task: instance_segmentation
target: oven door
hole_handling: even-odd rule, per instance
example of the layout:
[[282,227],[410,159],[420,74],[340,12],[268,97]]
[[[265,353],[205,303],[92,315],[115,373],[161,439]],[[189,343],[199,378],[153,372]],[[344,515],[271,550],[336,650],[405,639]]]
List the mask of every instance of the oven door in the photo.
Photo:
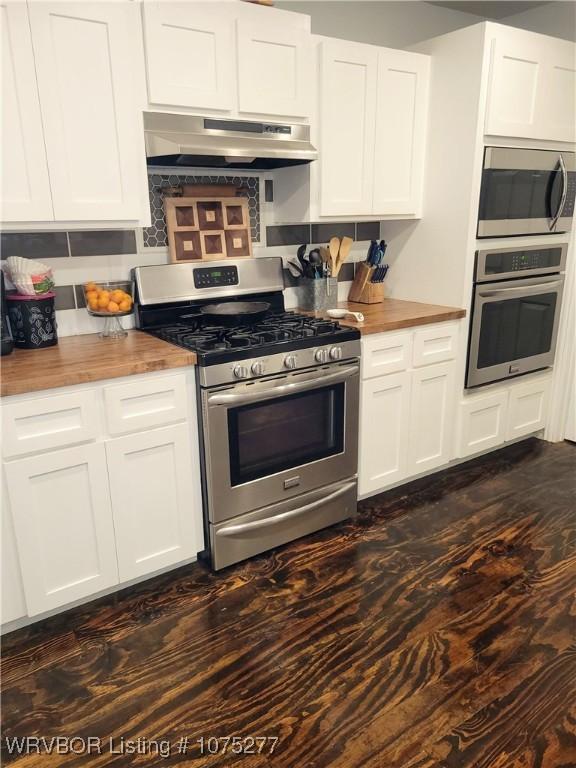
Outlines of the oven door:
[[208,516],[211,523],[217,523],[346,478],[355,477],[357,470],[359,383],[359,364],[355,361],[235,385],[227,388],[203,390],[204,446]]
[[474,298],[468,356],[467,387],[473,387],[551,366],[554,358],[564,279],[562,275],[476,285]]
[[477,233],[479,238],[528,234],[549,234],[571,231],[576,190],[576,157],[574,153],[558,151],[486,147],[481,187]]

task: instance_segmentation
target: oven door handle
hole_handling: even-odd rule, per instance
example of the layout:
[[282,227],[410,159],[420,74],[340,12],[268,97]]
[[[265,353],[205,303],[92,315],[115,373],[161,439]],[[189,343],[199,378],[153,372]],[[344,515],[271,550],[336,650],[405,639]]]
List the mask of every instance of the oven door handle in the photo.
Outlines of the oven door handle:
[[556,213],[552,218],[549,227],[550,231],[554,230],[564,208],[567,197],[567,180],[568,182],[567,171],[562,154],[560,152],[559,157],[559,163],[562,176],[562,190],[560,202]]
[[359,373],[359,366],[355,365],[341,369],[337,372],[319,377],[315,374],[309,378],[301,379],[297,382],[286,384],[277,384],[268,388],[263,388],[249,394],[217,393],[210,395],[207,401],[209,406],[224,405],[239,405],[244,403],[257,402],[278,397],[283,395],[295,393],[320,387],[345,380]]
[[217,536],[229,537],[274,525],[310,512],[340,497],[356,486],[356,481],[350,481],[332,493],[307,504],[292,510],[256,521],[237,525],[233,525],[222,528],[216,532]]
[[478,296],[482,298],[496,297],[501,294],[518,295],[531,295],[541,293],[550,288],[562,285],[562,281],[558,280],[554,280],[552,281],[543,281],[536,285],[526,286],[522,287],[500,288],[488,290],[483,290],[478,292]]

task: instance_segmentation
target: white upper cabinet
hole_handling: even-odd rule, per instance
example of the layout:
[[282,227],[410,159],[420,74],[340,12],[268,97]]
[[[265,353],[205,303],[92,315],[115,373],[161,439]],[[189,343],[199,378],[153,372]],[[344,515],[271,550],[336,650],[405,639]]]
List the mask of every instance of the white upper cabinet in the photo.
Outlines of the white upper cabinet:
[[2,184],[0,207],[2,221],[32,221],[53,219],[53,212],[38,93],[26,3],[9,2],[0,4],[0,12],[2,56],[2,122],[1,126]]
[[233,44],[234,20],[229,3],[155,2],[144,3],[144,34],[149,104],[172,105],[192,108],[231,111],[234,107],[234,58]]
[[320,154],[320,215],[327,216],[371,214],[372,210],[375,120],[376,114],[376,90],[378,63],[378,49],[373,46],[339,40],[325,40],[320,47],[320,92],[319,96]]
[[237,20],[238,73],[238,105],[240,113],[254,113],[305,118],[310,114],[310,78],[312,51],[309,33],[303,29],[273,23],[257,23],[247,20]]
[[422,192],[427,115],[430,60],[428,56],[383,48],[378,55],[378,75],[375,141],[373,202],[373,213],[382,215],[405,214],[416,214],[420,211]]
[[485,133],[491,135],[498,135],[555,141],[574,141],[576,137],[575,107],[576,79],[575,47],[573,43],[525,31],[499,26],[491,41],[491,60]]
[[138,96],[138,58],[135,54],[136,9],[132,3],[71,3],[31,2],[29,6],[30,19],[55,219],[64,221],[83,220],[139,220],[142,210],[141,188],[145,158],[142,119]]

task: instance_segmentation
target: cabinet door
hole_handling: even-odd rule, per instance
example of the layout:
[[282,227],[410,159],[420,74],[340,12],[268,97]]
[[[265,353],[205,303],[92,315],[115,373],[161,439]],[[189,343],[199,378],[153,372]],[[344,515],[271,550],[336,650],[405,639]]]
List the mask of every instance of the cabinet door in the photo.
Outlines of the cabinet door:
[[192,465],[189,427],[183,424],[115,439],[106,444],[117,546],[120,577],[121,581],[145,575],[195,556],[202,547],[196,536],[196,518],[201,515],[199,489],[199,468]]
[[31,26],[54,209],[55,220],[137,220],[141,214],[140,185],[143,181],[142,165],[145,161],[142,116],[136,96],[137,58],[133,57],[134,7],[127,3],[67,3],[33,2],[29,4]]
[[40,455],[7,463],[5,468],[28,612],[32,616],[89,596],[118,583],[118,576],[113,525],[104,446],[93,444]]
[[418,214],[421,206],[425,151],[430,59],[424,55],[385,49],[378,53],[378,69],[373,201],[373,213],[377,215]]
[[13,523],[11,511],[9,505],[5,479],[2,476],[1,539],[1,611],[0,620],[4,624],[26,616],[27,612]]
[[508,391],[502,391],[486,394],[469,396],[459,407],[457,456],[462,458],[495,448],[504,443],[506,435],[506,419],[508,399]]
[[455,402],[455,363],[443,363],[412,371],[409,449],[408,453],[409,475],[415,475],[442,466],[450,460]]
[[42,124],[34,64],[34,59],[26,3],[9,2],[0,4],[0,21],[2,28],[2,125],[2,187],[0,204],[2,220],[6,222],[19,221],[48,221],[53,219],[53,213]]
[[541,114],[544,124],[541,137],[551,140],[571,142],[576,141],[576,46],[572,42],[549,39],[549,53],[546,66],[544,81],[545,86],[541,98]]
[[402,480],[406,475],[407,446],[409,422],[410,374],[406,372],[387,375],[366,381],[362,384],[361,395],[359,455],[359,491],[361,495],[379,491]]
[[375,117],[376,111],[377,49],[372,46],[338,40],[321,43],[320,82],[320,160],[320,214],[324,216],[337,215],[372,215],[372,207]]
[[153,104],[170,105],[200,109],[232,110],[234,105],[233,34],[233,17],[230,3],[192,3],[155,1],[144,3],[144,32],[149,102]]
[[558,141],[574,141],[576,137],[576,124],[574,117],[576,102],[576,82],[575,47],[573,43],[523,31],[508,29],[492,42],[492,55],[486,124],[486,133],[490,134]]
[[510,390],[507,432],[506,439],[511,440],[531,434],[545,428],[546,422],[551,380],[549,375],[533,379],[526,382],[512,384]]
[[311,39],[307,31],[269,23],[255,23],[251,21],[237,20],[237,31],[239,92],[239,111],[245,113],[259,113],[295,117],[307,117],[310,111]]

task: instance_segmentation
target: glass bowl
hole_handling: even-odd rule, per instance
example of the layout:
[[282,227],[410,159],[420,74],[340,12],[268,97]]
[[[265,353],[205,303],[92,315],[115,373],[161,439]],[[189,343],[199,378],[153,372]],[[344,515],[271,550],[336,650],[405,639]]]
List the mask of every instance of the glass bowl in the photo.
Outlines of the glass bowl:
[[92,316],[105,318],[105,325],[99,336],[110,338],[118,338],[126,336],[127,332],[122,326],[120,318],[133,313],[133,284],[130,280],[109,282],[99,281],[89,281],[83,286],[87,312]]

